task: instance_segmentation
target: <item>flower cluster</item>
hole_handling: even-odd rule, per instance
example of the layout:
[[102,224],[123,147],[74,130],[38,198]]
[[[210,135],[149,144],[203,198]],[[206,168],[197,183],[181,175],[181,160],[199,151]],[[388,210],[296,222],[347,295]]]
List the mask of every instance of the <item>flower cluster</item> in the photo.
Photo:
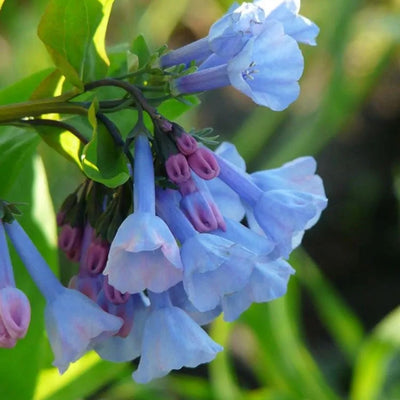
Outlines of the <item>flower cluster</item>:
[[[46,300],[45,319],[47,333],[55,357],[54,364],[62,372],[89,350],[95,350],[103,359],[118,362],[141,358],[132,378],[143,384],[184,366],[191,367],[211,361],[222,348],[210,338],[203,327],[221,314],[226,321],[234,321],[253,303],[268,302],[285,294],[289,278],[295,272],[287,261],[292,250],[300,244],[305,231],[316,223],[327,203],[321,178],[316,173],[316,163],[312,157],[302,157],[274,169],[248,174],[244,161],[232,144],[224,142],[212,152],[195,134],[190,134],[177,124],[164,118],[137,94],[138,89],[131,85],[139,117],[130,139],[134,144],[134,154],[129,153],[132,169],[131,180],[113,190],[89,179],[65,200],[57,217],[60,229],[59,246],[68,259],[79,264],[79,268],[66,287],[60,283],[23,229],[11,214],[0,214],[0,347],[11,347],[26,334],[30,317],[29,301],[15,286],[5,235],[6,232],[24,264]],[[296,0],[257,0],[250,4],[234,5],[225,16],[213,25],[207,38],[165,55],[159,61],[166,68],[178,64],[198,63],[199,71],[179,78],[174,84],[181,93],[209,89],[227,81],[260,103],[276,110],[285,108],[298,94],[298,80],[304,64],[297,42],[313,44],[318,30],[314,24],[298,14],[299,4]],[[141,120],[143,111],[147,112],[154,126],[153,134],[149,132]],[[6,207],[0,202],[0,211]]]
[[252,3],[234,4],[224,16],[212,25],[207,37],[165,54],[161,59],[161,66],[168,67],[180,64],[189,65],[194,62],[198,67],[198,71],[178,78],[174,83],[174,90],[178,93],[194,93],[230,85],[249,97],[256,103],[278,111],[283,110],[299,96],[298,81],[302,74],[304,65],[302,54],[297,42],[314,45],[319,31],[318,27],[308,19],[298,14],[301,0],[256,0]]

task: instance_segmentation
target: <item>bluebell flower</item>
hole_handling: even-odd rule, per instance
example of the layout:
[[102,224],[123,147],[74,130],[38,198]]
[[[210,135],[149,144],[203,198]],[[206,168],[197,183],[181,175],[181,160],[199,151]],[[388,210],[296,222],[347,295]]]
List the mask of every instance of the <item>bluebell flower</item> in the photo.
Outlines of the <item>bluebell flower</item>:
[[241,51],[225,63],[200,70],[194,73],[183,76],[174,81],[174,90],[178,93],[193,93],[205,91],[225,86],[231,85],[249,97],[256,103],[270,108],[276,111],[280,111],[284,109],[298,97],[299,93],[298,81],[302,74],[304,65],[303,56],[295,40],[284,33],[283,26],[278,22],[272,20],[265,24],[262,34],[250,38]]
[[145,322],[141,351],[141,356],[138,368],[133,374],[134,380],[139,383],[146,383],[153,379],[164,376],[172,370],[176,370],[185,367],[195,367],[200,364],[209,362],[214,359],[217,353],[222,350],[222,347],[213,341],[202,328],[181,309],[172,305],[167,293],[156,294],[150,292],[151,310]]
[[45,316],[46,331],[55,357],[54,364],[62,374],[68,367],[70,363],[76,361],[98,341],[118,332],[122,325],[122,320],[103,311],[97,304],[81,293],[75,290],[65,288],[57,279],[25,232],[17,222],[13,220],[12,224],[6,224],[5,229],[32,278],[46,299]]
[[244,288],[231,294],[224,296],[221,306],[224,313],[224,321],[233,321],[239,317],[242,312],[249,308],[252,303],[259,303],[271,301],[284,295],[287,290],[287,286],[290,275],[294,273],[293,269],[287,262],[282,259],[272,260],[272,261],[267,258],[255,264],[248,282]]
[[29,301],[26,296],[22,291],[15,287],[15,281],[6,239],[5,232],[2,220],[0,218],[0,347],[9,348],[14,347],[19,339],[25,337],[30,323],[31,311]]
[[[299,162],[294,162],[295,168],[288,168],[292,171],[298,170],[298,174],[293,174],[293,182],[289,184],[290,180],[284,176],[289,174],[287,165],[279,172],[274,171],[267,176],[258,174],[254,178],[221,157],[216,155],[221,169],[219,178],[238,194],[250,210],[248,214],[249,225],[253,228],[255,220],[259,227],[268,238],[273,241],[276,247],[276,258],[281,256],[286,258],[298,243],[302,233],[316,222],[327,203],[320,178],[315,176],[315,163],[314,169],[296,168],[305,161],[309,163],[309,157]],[[314,182],[311,186],[315,189],[310,189],[309,181]]]
[[[140,356],[141,352],[141,346],[143,338],[143,334],[144,324],[148,316],[149,310],[149,306],[144,301],[142,295],[138,294],[134,294],[129,298],[128,302],[124,304],[125,309],[131,314],[132,321],[129,333],[124,337],[116,335],[107,338],[96,343],[93,348],[99,356],[103,359],[114,362],[123,362],[132,360]],[[107,309],[110,313],[118,315],[118,305],[111,305],[108,301],[107,304]],[[106,301],[103,293],[100,293],[98,301],[100,304]]]
[[214,309],[208,311],[202,312],[197,309],[189,299],[183,285],[183,282],[179,282],[178,284],[168,290],[168,292],[172,305],[181,309],[187,313],[197,324],[201,326],[206,325],[210,323],[217,317],[221,314],[222,310],[221,305],[217,305]]
[[[309,200],[314,206],[316,211],[313,217],[307,221],[303,228],[295,232],[292,238],[291,248],[293,249],[300,244],[305,230],[310,228],[317,222],[320,217],[321,213],[327,206],[327,201],[322,180],[316,173],[316,162],[314,158],[310,157],[300,157],[277,168],[268,170],[260,171],[251,174],[251,178],[256,185],[264,191],[273,191],[276,193],[283,191],[287,194],[291,192],[296,193],[305,193],[310,195]],[[255,231],[260,233],[263,231],[249,208],[246,215],[249,226]]]
[[[217,206],[223,215],[224,217],[240,222],[244,218],[246,211],[239,195],[220,179],[217,177],[212,180],[206,182],[206,183]],[[246,169],[246,165],[244,159],[242,158],[234,145],[228,142],[224,142],[219,145],[215,151],[216,154],[233,164],[240,170],[245,171]]]
[[240,244],[216,235],[197,232],[178,207],[174,204],[176,193],[160,190],[157,194],[157,210],[170,227],[181,244],[181,256],[184,267],[183,274],[183,285],[190,301],[199,311],[203,312],[212,310],[219,305],[222,297],[227,294],[239,290],[247,283],[253,267],[253,260],[258,256]]
[[240,5],[235,2],[223,17],[218,20],[211,26],[208,36],[161,56],[161,66],[167,67],[179,64],[188,64],[193,61],[202,68],[222,64],[239,53],[250,39],[261,34],[269,22],[273,21],[281,23],[285,33],[299,42],[311,45],[316,45],[315,39],[319,32],[319,28],[308,19],[298,14],[300,7],[300,0],[256,0],[252,3],[244,2]]
[[121,224],[111,245],[109,256],[104,273],[109,279],[109,283],[121,292],[138,293],[146,289],[156,292],[162,292],[173,286],[182,279],[182,265],[178,248],[175,239],[164,221],[155,214],[155,193],[153,160],[148,139],[140,134],[135,140],[134,203],[135,211]]

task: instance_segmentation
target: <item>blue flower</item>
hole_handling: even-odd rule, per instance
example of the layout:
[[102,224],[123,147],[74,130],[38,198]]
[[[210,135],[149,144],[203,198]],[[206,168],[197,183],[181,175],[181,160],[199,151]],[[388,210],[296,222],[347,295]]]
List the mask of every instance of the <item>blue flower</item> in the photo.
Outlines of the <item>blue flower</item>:
[[155,193],[153,160],[148,140],[145,136],[140,135],[136,138],[135,147],[135,173],[134,200],[135,212],[126,218],[119,228],[111,245],[109,256],[104,273],[109,277],[109,283],[121,292],[138,293],[145,289],[149,289],[155,292],[161,292],[174,285],[182,279],[182,266],[178,247],[174,238],[164,221],[155,214]]
[[[143,338],[143,334],[144,324],[148,316],[149,308],[144,302],[141,295],[135,294],[130,297],[127,304],[131,312],[132,324],[130,331],[126,337],[117,336],[117,335],[109,337],[96,343],[93,348],[102,359],[114,362],[123,362],[132,360],[140,356],[141,350],[141,345]],[[118,308],[118,306],[114,306],[113,308]],[[108,309],[110,306],[108,303]],[[112,309],[108,311],[113,311]]]
[[276,258],[287,257],[294,247],[298,245],[305,230],[312,226],[319,218],[327,203],[321,179],[315,175],[315,163],[312,158],[303,158],[284,165],[279,169],[257,173],[253,175],[246,174],[242,169],[238,168],[222,157],[216,155],[221,169],[219,178],[238,194],[249,209],[247,216],[250,227],[265,234],[275,245]]
[[172,370],[179,369],[183,367],[195,367],[202,363],[210,362],[222,348],[222,347],[213,341],[202,328],[181,309],[172,305],[167,293],[155,294],[150,292],[151,310],[145,322],[141,352],[141,356],[138,368],[133,374],[134,381],[141,383],[146,383],[153,379],[164,376]]
[[253,260],[257,258],[257,255],[240,244],[216,235],[205,233],[198,233],[192,226],[181,211],[176,205],[172,192],[159,190],[158,195],[157,209],[181,243],[181,256],[184,267],[183,272],[183,285],[190,301],[199,311],[203,312],[215,309],[219,304],[224,295],[238,290],[244,287],[248,280],[253,267]]
[[280,111],[284,109],[298,97],[299,91],[298,79],[302,76],[304,63],[302,54],[295,40],[284,33],[283,26],[279,22],[272,20],[265,24],[262,34],[250,38],[241,51],[224,63],[200,70],[192,74],[186,75],[174,81],[174,89],[179,93],[194,93],[231,85],[251,98],[256,103],[270,108],[276,111]]
[[185,290],[182,281],[176,285],[168,290],[168,292],[172,305],[181,309],[187,313],[199,326],[206,325],[212,322],[215,318],[219,316],[222,311],[222,309],[220,305],[209,311],[202,312],[197,309],[189,299]]
[[226,295],[222,300],[222,306],[225,321],[232,321],[238,318],[242,312],[246,310],[253,302],[258,303],[271,301],[282,296],[286,293],[288,281],[291,274],[295,273],[290,265],[282,259],[277,259],[279,260],[259,262],[255,264],[248,282],[244,288],[231,294]]
[[267,25],[272,21],[279,22],[283,27],[284,33],[297,41],[311,45],[315,45],[315,39],[319,32],[319,28],[307,18],[298,15],[300,4],[300,0],[255,0],[254,3],[245,2],[240,5],[235,2],[230,8],[227,13],[211,26],[208,36],[204,38],[172,51],[161,57],[161,66],[166,67],[179,64],[188,64],[193,61],[203,69],[225,63],[240,52],[249,40],[263,33]]
[[55,358],[53,363],[62,374],[68,367],[70,363],[76,361],[87,351],[91,349],[96,341],[117,333],[123,324],[121,319],[105,312],[94,302],[78,291],[66,288],[61,285],[23,229],[17,222],[13,220],[12,224],[6,224],[5,228],[13,244],[31,276],[46,299],[45,316],[45,323],[48,336]]

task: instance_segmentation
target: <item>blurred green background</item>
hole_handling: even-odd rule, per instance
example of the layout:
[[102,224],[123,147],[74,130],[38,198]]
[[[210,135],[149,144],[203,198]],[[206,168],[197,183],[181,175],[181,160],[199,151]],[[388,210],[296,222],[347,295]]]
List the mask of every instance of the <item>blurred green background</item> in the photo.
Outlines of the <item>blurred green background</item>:
[[[234,325],[218,320],[210,327],[211,335],[226,348],[213,363],[193,370],[183,370],[145,386],[136,385],[131,379],[132,365],[105,363],[90,353],[61,377],[50,365],[51,355],[44,337],[42,317],[43,303],[16,259],[17,279],[33,300],[33,322],[27,338],[13,350],[0,350],[0,399],[70,400],[83,399],[145,399],[288,400],[303,399],[400,400],[400,307],[400,231],[399,227],[400,169],[400,0],[303,0],[301,12],[321,27],[317,48],[302,46],[306,66],[301,82],[301,97],[287,111],[276,113],[256,106],[243,96],[228,88],[202,95],[202,104],[180,120],[186,128],[213,126],[222,139],[233,141],[246,160],[250,171],[277,166],[298,156],[315,155],[319,165],[318,172],[324,179],[329,204],[320,221],[305,237],[303,247],[293,254],[291,261],[297,272],[290,282],[287,296],[268,304],[254,305]],[[206,35],[209,27],[230,5],[230,0],[115,0],[107,35],[108,47],[131,41],[141,32],[155,49],[166,42],[174,48]],[[81,173],[43,144],[39,144],[40,157],[35,156],[36,141],[23,147],[27,157],[20,160],[20,172],[7,194],[14,200],[28,201],[33,205],[31,215],[25,215],[25,225],[48,261],[56,268],[58,261],[53,211],[81,180]],[[47,4],[47,0],[5,0],[0,13],[0,90],[25,77],[53,65],[36,34],[36,27]],[[28,81],[20,89],[29,91]],[[13,99],[0,98],[2,104]]]

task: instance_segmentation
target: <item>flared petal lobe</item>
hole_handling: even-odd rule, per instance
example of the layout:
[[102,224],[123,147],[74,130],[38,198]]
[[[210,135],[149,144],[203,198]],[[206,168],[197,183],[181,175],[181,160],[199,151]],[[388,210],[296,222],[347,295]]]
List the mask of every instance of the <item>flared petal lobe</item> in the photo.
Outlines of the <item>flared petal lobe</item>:
[[281,259],[273,261],[257,263],[246,286],[241,290],[224,297],[222,301],[222,307],[224,314],[224,320],[228,321],[232,321],[238,318],[242,312],[249,308],[253,302],[258,303],[271,301],[282,296],[286,293],[288,281],[291,275],[294,271],[288,263]]
[[104,273],[109,277],[109,283],[123,293],[138,293],[146,289],[156,292],[161,292],[174,285],[182,279],[182,266],[178,247],[174,238],[169,229],[162,219],[150,213],[137,212],[127,217],[120,227],[111,245],[108,261]]
[[107,313],[100,308],[97,304],[81,293],[75,290],[69,289],[64,289],[60,294],[51,301],[47,303],[45,310],[45,321],[47,333],[55,358],[53,365],[57,367],[61,373],[65,372],[69,364],[79,359],[82,355],[93,347],[97,340],[101,340],[118,332],[123,323],[122,319]]
[[173,306],[153,310],[150,314],[146,322],[143,334],[142,353],[138,368],[133,374],[134,380],[139,383],[146,383],[153,379],[167,375],[172,370],[177,370],[183,367],[195,367],[200,364],[209,362],[214,359],[217,353],[222,350],[222,347],[213,341],[202,328],[198,325],[181,309]]

